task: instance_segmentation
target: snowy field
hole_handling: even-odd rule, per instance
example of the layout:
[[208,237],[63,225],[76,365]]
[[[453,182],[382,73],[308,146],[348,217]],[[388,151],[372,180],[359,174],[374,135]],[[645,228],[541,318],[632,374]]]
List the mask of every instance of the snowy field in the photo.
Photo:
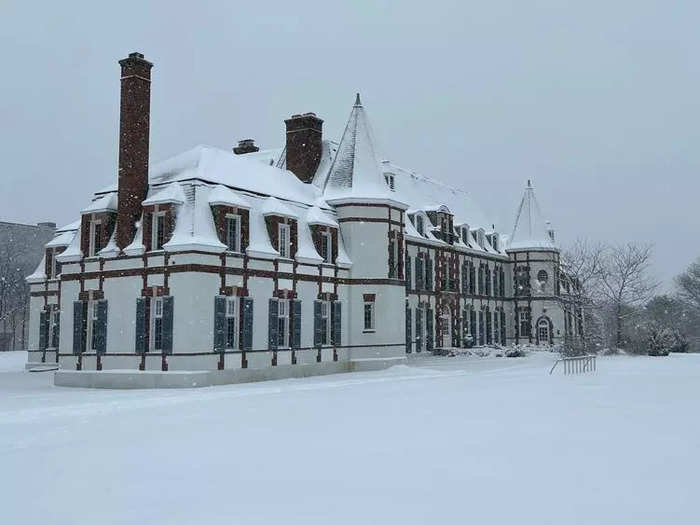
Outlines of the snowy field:
[[523,359],[425,358],[385,371],[191,390],[159,391],[99,391],[55,388],[50,373],[24,373],[25,353],[0,353],[0,524],[245,524],[249,523],[360,524],[467,523],[530,524],[695,524],[700,522],[697,487],[700,470],[700,355],[672,355],[666,358],[628,357],[600,358],[596,375],[576,376],[546,375],[555,356],[540,352]]

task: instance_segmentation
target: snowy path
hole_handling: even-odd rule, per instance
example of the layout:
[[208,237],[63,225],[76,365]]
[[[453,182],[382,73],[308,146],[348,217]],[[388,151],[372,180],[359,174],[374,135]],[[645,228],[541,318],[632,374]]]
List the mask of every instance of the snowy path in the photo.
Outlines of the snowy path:
[[421,358],[383,372],[362,373],[202,389],[163,391],[113,391],[62,389],[51,386],[51,373],[23,373],[25,353],[0,354],[0,522],[9,524],[144,523],[152,524],[287,523],[440,523],[445,522],[526,523],[696,523],[699,515],[693,488],[700,469],[700,427],[697,405],[700,394],[700,355],[673,355],[668,358],[601,358],[597,375],[575,377],[547,376],[553,356],[539,353],[525,359]]

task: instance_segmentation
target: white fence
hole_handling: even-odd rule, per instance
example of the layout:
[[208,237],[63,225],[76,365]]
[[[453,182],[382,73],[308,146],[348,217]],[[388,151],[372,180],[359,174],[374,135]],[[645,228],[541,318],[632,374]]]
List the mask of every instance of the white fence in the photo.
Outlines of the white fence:
[[596,371],[596,355],[584,355],[586,356],[570,357],[558,359],[550,370],[549,374],[551,375],[559,363],[562,363],[561,367],[564,371],[564,375],[580,374],[585,373],[591,373]]

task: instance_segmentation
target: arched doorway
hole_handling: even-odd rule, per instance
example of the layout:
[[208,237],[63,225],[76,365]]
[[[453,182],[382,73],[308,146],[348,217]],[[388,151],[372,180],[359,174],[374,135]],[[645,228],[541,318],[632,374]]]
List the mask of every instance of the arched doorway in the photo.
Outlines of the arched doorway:
[[541,345],[545,344],[547,345],[552,344],[552,322],[547,316],[543,316],[538,319],[537,324],[537,344]]

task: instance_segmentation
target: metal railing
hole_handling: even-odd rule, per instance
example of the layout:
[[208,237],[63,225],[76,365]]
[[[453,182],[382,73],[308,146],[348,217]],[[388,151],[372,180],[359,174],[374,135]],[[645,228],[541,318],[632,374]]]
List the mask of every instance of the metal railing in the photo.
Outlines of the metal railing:
[[597,368],[596,359],[596,355],[586,355],[582,356],[561,358],[556,361],[548,373],[551,375],[559,363],[563,363],[562,366],[564,370],[564,375],[569,375],[595,372]]

